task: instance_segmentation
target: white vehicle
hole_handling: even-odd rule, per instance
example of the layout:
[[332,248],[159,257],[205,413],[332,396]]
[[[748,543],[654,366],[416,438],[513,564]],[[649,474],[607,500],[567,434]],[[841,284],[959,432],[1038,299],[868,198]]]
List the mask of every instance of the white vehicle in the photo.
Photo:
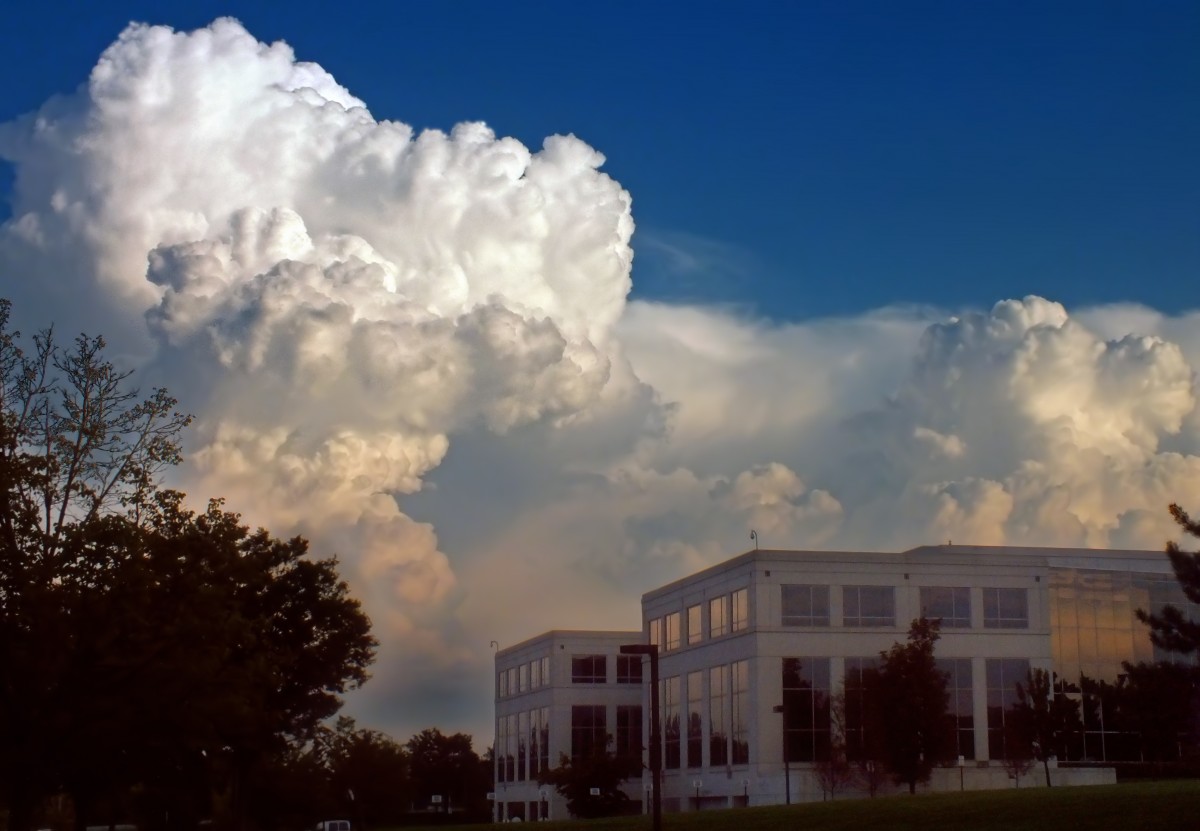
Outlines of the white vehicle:
[[352,831],[351,822],[347,820],[325,820],[317,823],[314,827],[314,831]]

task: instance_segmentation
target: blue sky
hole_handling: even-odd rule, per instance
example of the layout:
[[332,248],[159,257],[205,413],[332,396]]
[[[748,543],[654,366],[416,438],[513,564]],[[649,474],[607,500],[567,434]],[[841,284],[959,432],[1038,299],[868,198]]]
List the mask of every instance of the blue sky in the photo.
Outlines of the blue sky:
[[317,61],[370,107],[374,117],[445,129],[462,120],[481,120],[536,149],[545,135],[571,131],[607,155],[606,170],[634,195],[634,297],[733,304],[778,320],[849,314],[888,304],[986,307],[998,299],[1036,293],[1072,306],[1134,300],[1168,312],[1200,307],[1200,65],[1200,6],[1194,3],[740,3],[386,3],[121,2],[107,3],[20,3],[8,11],[0,39],[0,121],[35,108],[51,94],[72,90],[129,19],[194,29],[223,14],[235,15],[262,41],[287,40],[301,60]]
[[[347,713],[401,738],[433,724],[490,739],[490,641],[511,644],[552,628],[636,628],[641,594],[747,549],[752,528],[765,547],[887,552],[935,542],[1157,549],[1173,530],[1167,503],[1195,504],[1200,457],[1200,7],[1197,3],[351,3],[42,3],[7,8],[0,36],[0,169],[0,263],[0,294],[12,298],[18,327],[105,333],[117,360],[147,386],[163,382],[195,418],[171,481],[200,505],[211,495],[279,535],[304,534],[318,553],[336,553],[382,644],[373,682],[349,699]],[[104,49],[111,56],[92,85],[83,86]],[[608,159],[597,175],[589,145]]]

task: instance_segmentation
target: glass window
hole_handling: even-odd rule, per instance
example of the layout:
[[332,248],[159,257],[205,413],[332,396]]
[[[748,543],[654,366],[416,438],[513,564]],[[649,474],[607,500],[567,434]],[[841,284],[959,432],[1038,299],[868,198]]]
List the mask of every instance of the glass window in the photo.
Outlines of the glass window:
[[505,753],[507,745],[507,719],[504,715],[497,718],[496,728],[495,757],[496,779],[499,783],[507,781],[507,769],[505,757]]
[[517,714],[511,714],[506,717],[506,750],[505,757],[507,780],[511,782],[516,781],[516,767],[518,731]]
[[605,655],[577,655],[572,657],[572,683],[584,683],[599,684],[606,683],[607,668]]
[[661,688],[662,728],[664,740],[663,768],[668,769],[678,769],[681,764],[680,705],[680,676],[674,676],[660,681]]
[[641,655],[617,655],[617,683],[641,684],[643,676],[643,659]]
[[984,624],[985,628],[1028,628],[1028,605],[1026,588],[983,588]]
[[540,766],[542,770],[549,770],[549,737],[550,725],[549,706],[540,708],[539,735],[539,746]]
[[844,673],[843,686],[845,701],[845,727],[847,756],[850,760],[857,761],[869,760],[873,755],[868,726],[877,722],[870,710],[879,662],[879,657],[846,657],[844,661]]
[[642,707],[638,705],[618,705],[616,711],[617,724],[615,738],[616,743],[615,752],[619,756],[641,760],[643,747],[642,738]]
[[499,697],[505,697],[509,695],[508,686],[508,676],[506,670],[501,670],[498,674]]
[[514,666],[507,670],[507,681],[509,693],[511,695],[517,694],[518,688],[517,670]]
[[709,764],[714,767],[728,765],[727,707],[728,703],[729,666],[719,666],[709,669]]
[[681,614],[678,612],[674,612],[665,616],[665,644],[663,648],[666,651],[677,649],[681,646]]
[[573,705],[571,709],[572,725],[571,753],[573,759],[583,759],[606,750],[607,739],[606,710],[605,705]]
[[829,626],[829,586],[795,585],[783,584],[781,590],[782,626]]
[[784,658],[782,664],[783,713],[781,726],[785,737],[785,752],[787,760],[808,762],[829,760],[830,751],[831,722],[830,717],[830,658]]
[[1011,740],[1008,734],[1012,726],[1012,707],[1017,702],[1016,687],[1017,683],[1026,683],[1031,663],[1026,659],[987,659],[985,664],[987,689],[988,739],[989,758],[999,760],[1007,758],[1007,747]]
[[517,767],[517,781],[525,781],[527,774],[527,765],[528,751],[527,738],[529,727],[529,712],[522,712],[518,714],[518,741],[516,767]]
[[728,596],[723,595],[716,598],[711,599],[709,603],[709,625],[710,637],[719,637],[725,635],[728,631]]
[[530,685],[531,689],[535,689],[541,687],[541,664],[539,660],[535,660],[530,663]]
[[967,658],[935,658],[937,668],[947,675],[948,717],[952,725],[954,739],[949,756],[953,759],[961,755],[964,759],[971,760],[976,759],[975,754],[971,660]]
[[688,717],[687,726],[687,767],[692,768],[699,768],[703,765],[702,753],[703,739],[701,710],[702,704],[702,671],[695,671],[688,674],[687,679]]
[[[535,780],[539,772],[539,764],[540,758],[539,745],[540,723],[541,709],[534,709],[529,712],[529,753],[528,757],[529,771],[529,779]],[[535,661],[534,666],[539,665]]]
[[941,619],[941,628],[969,628],[971,624],[970,597],[969,587],[948,587],[922,586],[920,590],[921,614],[928,619]]
[[524,692],[528,690],[529,686],[529,670],[527,664],[521,664],[519,668],[519,684],[518,688],[520,692]]
[[662,636],[662,618],[656,618],[649,620],[648,625],[649,643],[658,646],[661,650],[663,645]]
[[701,611],[702,608],[700,604],[696,604],[687,608],[687,618],[688,624],[687,640],[688,644],[694,644],[701,641],[703,632],[702,628]]
[[843,626],[895,626],[895,613],[894,590],[892,586],[845,586],[843,590]]
[[550,658],[547,656],[540,659],[541,665],[541,674],[543,685],[550,685],[551,681],[550,672]]
[[731,631],[735,632],[744,630],[748,628],[749,617],[748,602],[748,590],[744,588],[733,592],[731,596],[732,616],[731,627]]
[[731,664],[731,764],[749,764],[749,717],[750,703],[748,661],[744,660]]

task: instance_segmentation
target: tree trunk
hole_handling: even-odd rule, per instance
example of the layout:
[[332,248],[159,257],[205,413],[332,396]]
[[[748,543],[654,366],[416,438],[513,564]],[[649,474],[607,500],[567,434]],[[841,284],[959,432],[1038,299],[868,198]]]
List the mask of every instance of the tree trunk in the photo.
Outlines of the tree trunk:
[[1048,764],[1048,756],[1042,759],[1044,768],[1046,784],[1048,788],[1051,787],[1051,781]]

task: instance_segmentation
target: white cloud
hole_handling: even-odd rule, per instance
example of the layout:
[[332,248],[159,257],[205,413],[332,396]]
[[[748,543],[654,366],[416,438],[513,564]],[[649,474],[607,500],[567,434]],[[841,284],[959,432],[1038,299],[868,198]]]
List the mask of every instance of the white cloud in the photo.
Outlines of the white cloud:
[[1072,311],[1038,297],[1004,301],[986,312],[894,307],[845,318],[779,324],[713,308],[625,300],[630,286],[630,195],[598,169],[604,157],[575,137],[552,137],[536,152],[475,122],[418,134],[402,123],[379,122],[320,66],[298,62],[287,45],[262,45],[231,19],[195,32],[133,25],[108,49],[85,86],[0,130],[0,152],[17,170],[13,219],[0,228],[0,268],[28,278],[11,289],[24,320],[110,333],[125,353],[139,355],[148,381],[165,381],[197,417],[181,482],[198,500],[213,494],[278,534],[305,533],[318,551],[338,553],[385,640],[375,680],[352,705],[400,736],[432,724],[490,735],[488,641],[510,642],[552,627],[636,627],[640,593],[746,549],[752,527],[764,547],[893,548],[940,541],[1158,547],[1171,530],[1165,504],[1191,498],[1200,479],[1200,422],[1194,389],[1200,350],[1196,313],[1173,317],[1132,305]]

